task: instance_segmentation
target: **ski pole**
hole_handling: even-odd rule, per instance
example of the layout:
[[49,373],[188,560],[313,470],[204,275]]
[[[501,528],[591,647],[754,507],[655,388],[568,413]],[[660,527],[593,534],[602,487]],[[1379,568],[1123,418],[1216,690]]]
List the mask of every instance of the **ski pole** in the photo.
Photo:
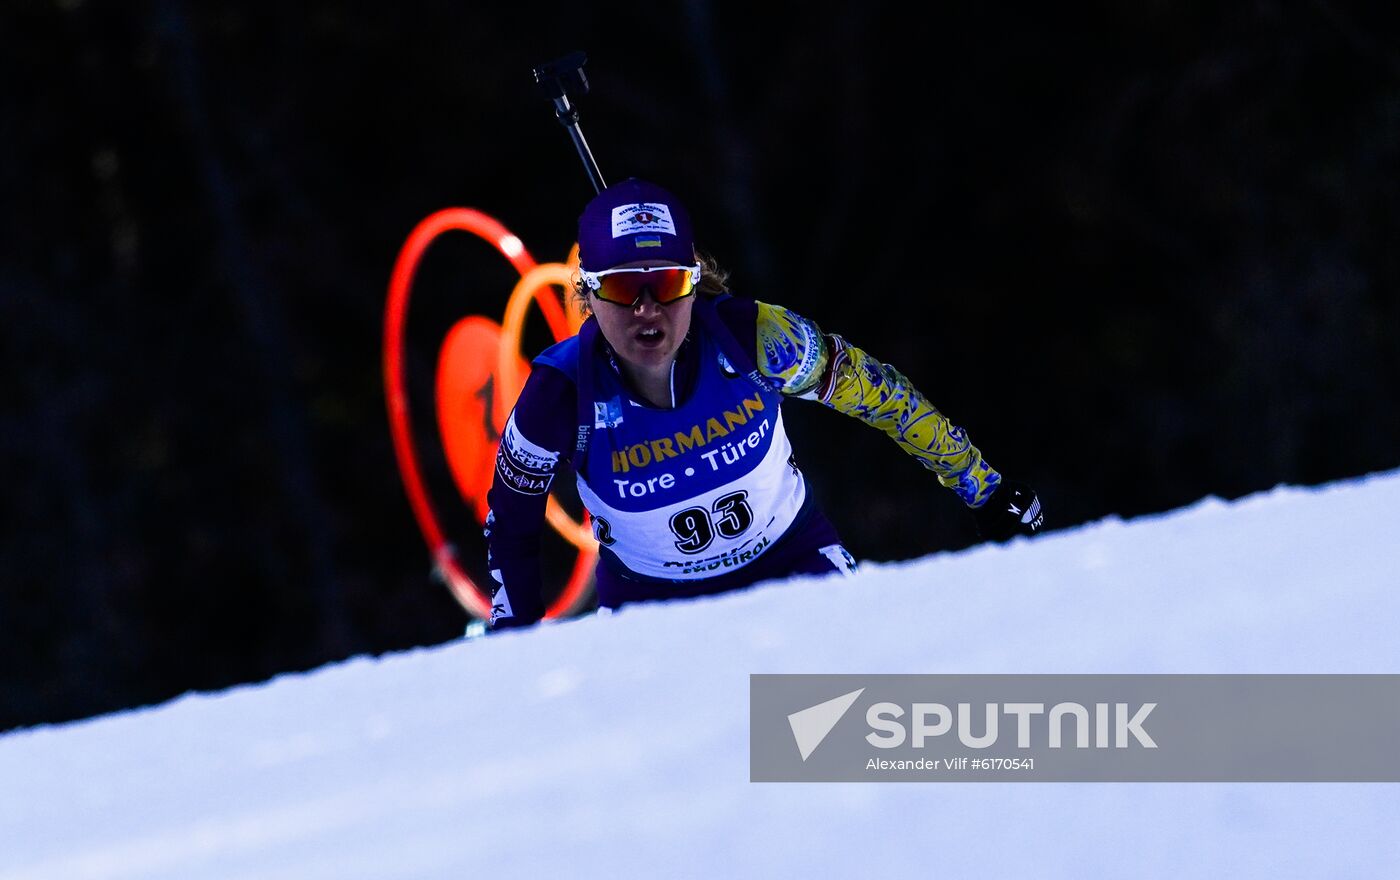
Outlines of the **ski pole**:
[[568,131],[596,193],[601,191],[607,186],[579,126],[579,113],[577,107],[570,103],[569,98],[571,94],[577,99],[588,93],[589,85],[582,69],[587,61],[585,53],[578,51],[533,68],[533,75],[540,94],[554,103],[556,117]]

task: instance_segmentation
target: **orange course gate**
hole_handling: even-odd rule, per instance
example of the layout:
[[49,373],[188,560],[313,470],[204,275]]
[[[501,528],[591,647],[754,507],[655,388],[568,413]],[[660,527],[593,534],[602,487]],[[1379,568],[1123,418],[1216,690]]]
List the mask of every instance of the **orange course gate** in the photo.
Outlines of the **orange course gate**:
[[[424,483],[411,425],[404,370],[404,332],[414,278],[427,249],[441,234],[464,230],[488,242],[520,273],[500,324],[479,314],[463,317],[450,329],[439,351],[435,387],[436,415],[446,457],[456,488],[481,525],[488,514],[487,500],[500,434],[530,370],[519,346],[530,304],[536,304],[557,341],[575,334],[581,321],[577,313],[566,308],[556,290],[568,292],[577,263],[576,247],[566,263],[536,264],[520,240],[495,219],[471,208],[447,208],[428,216],[412,231],[399,254],[391,277],[385,311],[383,367],[388,412],[396,459],[413,512],[434,561],[434,570],[466,611],[476,617],[490,618],[490,596],[464,571],[445,535]],[[547,522],[578,551],[575,563],[566,587],[547,610],[547,618],[567,616],[585,604],[598,549],[585,514],[583,522],[574,521],[552,496],[547,505]]]

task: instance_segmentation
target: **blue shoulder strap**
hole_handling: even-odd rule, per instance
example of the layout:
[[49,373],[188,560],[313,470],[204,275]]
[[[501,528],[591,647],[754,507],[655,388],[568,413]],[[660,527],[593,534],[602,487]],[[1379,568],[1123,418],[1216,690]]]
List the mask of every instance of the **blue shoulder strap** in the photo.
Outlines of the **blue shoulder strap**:
[[757,365],[755,352],[745,351],[742,345],[718,314],[716,303],[728,298],[728,294],[714,299],[703,297],[696,301],[693,313],[699,317],[704,328],[716,342],[725,358],[736,371],[745,374],[747,378],[761,389],[772,392],[781,390],[777,384],[762,374]]
[[578,333],[576,384],[577,388],[577,422],[576,447],[571,460],[575,473],[582,474],[589,442],[595,419],[594,394],[594,356],[597,346],[598,326],[595,318],[590,315],[582,324]]

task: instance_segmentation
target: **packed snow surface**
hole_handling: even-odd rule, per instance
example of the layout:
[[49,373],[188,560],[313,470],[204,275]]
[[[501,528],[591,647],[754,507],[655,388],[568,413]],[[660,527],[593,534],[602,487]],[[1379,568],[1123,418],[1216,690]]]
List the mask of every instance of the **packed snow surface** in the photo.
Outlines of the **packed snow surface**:
[[244,878],[302,880],[372,878],[727,876],[1156,877],[1394,876],[1400,864],[1400,789],[1386,784],[755,784],[748,782],[749,673],[1400,673],[1399,472],[1313,489],[1284,488],[1231,503],[1208,499],[1170,514],[1125,522],[1112,519],[1031,539],[901,563],[865,563],[856,578],[798,579],[723,597],[631,608],[622,613],[334,666],[216,694],[191,695],[156,708],[0,736],[0,878]]

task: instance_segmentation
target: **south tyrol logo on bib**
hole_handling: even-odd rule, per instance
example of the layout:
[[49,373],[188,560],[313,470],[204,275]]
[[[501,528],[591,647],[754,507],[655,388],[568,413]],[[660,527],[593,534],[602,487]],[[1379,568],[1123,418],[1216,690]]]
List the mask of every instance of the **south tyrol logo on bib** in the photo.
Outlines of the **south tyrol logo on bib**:
[[644,233],[660,233],[677,235],[668,205],[656,203],[637,203],[617,207],[612,210],[612,238]]

